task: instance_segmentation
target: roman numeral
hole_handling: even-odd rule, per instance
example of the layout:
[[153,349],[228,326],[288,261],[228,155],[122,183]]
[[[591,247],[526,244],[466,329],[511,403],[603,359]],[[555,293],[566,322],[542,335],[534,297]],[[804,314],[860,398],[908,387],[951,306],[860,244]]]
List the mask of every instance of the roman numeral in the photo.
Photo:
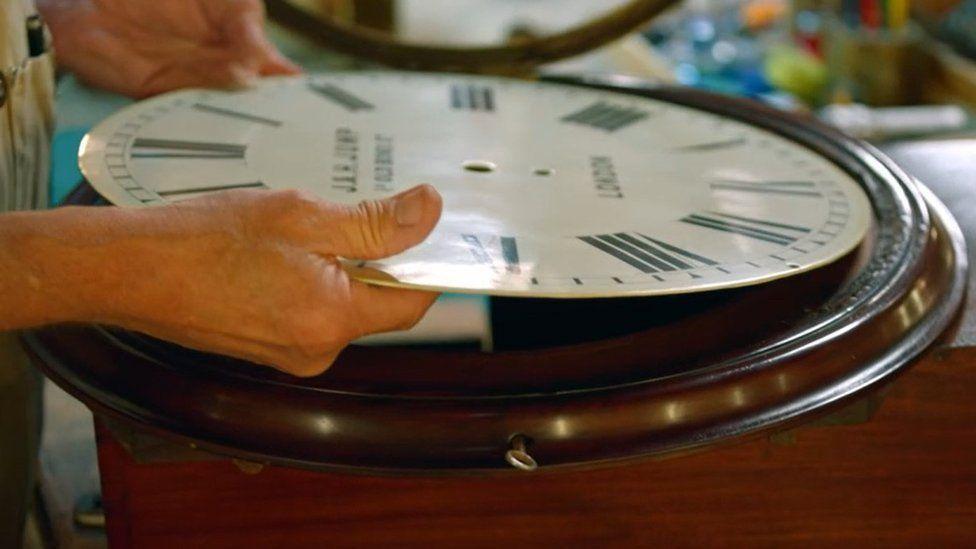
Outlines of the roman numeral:
[[281,121],[240,112],[228,109],[201,103],[197,103],[192,106],[195,110],[217,115],[265,125],[273,127],[278,127],[282,125]]
[[741,235],[764,241],[782,245],[789,245],[805,234],[811,232],[809,228],[734,215],[715,212],[710,212],[709,215],[699,214],[692,214],[681,219],[682,222],[719,231]]
[[492,259],[492,255],[489,251],[489,247],[494,251],[496,258],[500,247],[501,259],[504,263],[506,272],[513,274],[521,274],[521,268],[516,238],[507,236],[497,237],[498,247],[497,249],[494,244],[497,238],[492,236],[487,237],[488,246],[475,234],[462,234],[461,236],[475,260],[481,264],[493,266],[497,263]]
[[503,259],[506,265],[506,271],[513,274],[517,274],[521,273],[521,270],[517,245],[516,241],[514,237],[500,237],[500,243]]
[[710,186],[713,190],[758,193],[780,195],[788,195],[804,197],[822,197],[821,193],[816,191],[816,184],[811,181],[754,181],[725,179],[711,182]]
[[599,101],[579,111],[570,114],[563,117],[561,121],[581,124],[612,132],[648,117],[649,113],[635,108],[629,108],[612,105],[603,101]]
[[704,152],[717,150],[739,146],[746,143],[746,139],[742,137],[735,138],[721,141],[716,141],[678,147],[676,150],[683,152]]
[[235,189],[253,188],[268,189],[267,185],[259,181],[254,182],[236,183],[222,185],[202,187],[162,190],[155,190],[156,194],[163,197],[214,192]]
[[711,266],[718,265],[715,261],[651,237],[638,233],[615,233],[577,237],[583,242],[647,274],[692,269],[702,266]]
[[491,259],[480,240],[476,235],[470,234],[461,234],[462,238],[468,246],[469,250],[474,258],[479,263],[489,265],[492,263]]
[[334,102],[353,112],[361,110],[372,110],[375,106],[333,85],[322,82],[309,81],[308,85],[309,89],[321,96]]
[[486,86],[466,85],[453,84],[450,89],[450,97],[451,107],[456,110],[485,111],[495,111],[494,93],[492,88]]
[[246,145],[225,143],[203,142],[148,138],[138,138],[133,141],[130,157],[135,158],[183,158],[206,159],[245,159]]

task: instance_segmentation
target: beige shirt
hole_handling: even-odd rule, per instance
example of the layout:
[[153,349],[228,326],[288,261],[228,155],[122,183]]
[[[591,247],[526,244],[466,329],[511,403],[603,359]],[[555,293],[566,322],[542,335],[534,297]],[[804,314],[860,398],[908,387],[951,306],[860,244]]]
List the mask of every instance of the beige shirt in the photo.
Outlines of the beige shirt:
[[42,208],[47,206],[50,144],[54,126],[54,67],[51,53],[29,57],[26,21],[29,16],[36,13],[32,0],[0,0],[0,71],[3,100],[0,104],[0,211]]
[[[49,150],[53,129],[54,109],[53,62],[49,53],[31,58],[28,53],[26,18],[34,12],[30,0],[0,0],[0,115],[0,211],[39,208],[47,205]],[[33,489],[33,465],[36,461],[39,429],[39,393],[34,373],[14,333],[0,333],[0,547],[18,547],[29,494]]]

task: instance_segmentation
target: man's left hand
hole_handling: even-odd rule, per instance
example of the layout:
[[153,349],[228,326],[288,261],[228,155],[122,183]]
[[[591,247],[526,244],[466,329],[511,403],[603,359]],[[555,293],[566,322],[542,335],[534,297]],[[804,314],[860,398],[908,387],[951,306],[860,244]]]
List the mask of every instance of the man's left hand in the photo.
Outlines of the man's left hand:
[[264,31],[265,13],[261,0],[40,0],[37,5],[51,30],[59,63],[89,85],[135,97],[145,97],[176,89],[191,87],[237,88],[246,86],[259,76],[296,74],[302,70],[282,55],[268,40]]

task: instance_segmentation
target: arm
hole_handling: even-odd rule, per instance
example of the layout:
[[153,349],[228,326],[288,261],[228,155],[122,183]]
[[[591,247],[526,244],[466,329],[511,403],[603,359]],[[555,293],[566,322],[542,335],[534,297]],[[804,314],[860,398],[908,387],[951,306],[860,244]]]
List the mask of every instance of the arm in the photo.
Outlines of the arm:
[[83,233],[95,233],[93,226],[110,224],[109,216],[101,213],[87,217],[78,225],[71,220],[78,218],[78,211],[70,208],[45,212],[14,212],[0,215],[0,309],[3,313],[0,323],[0,331],[32,327],[45,324],[78,320],[92,315],[87,311],[88,302],[95,299],[84,297],[90,290],[80,277],[69,274],[74,269],[80,272],[86,266],[75,263],[71,257],[77,253],[65,241],[73,238],[84,239]]
[[440,216],[441,198],[431,187],[422,186],[388,199],[347,207],[321,201],[294,191],[232,191],[161,207],[139,209],[70,207],[44,212],[0,214],[0,329],[14,329],[59,322],[96,321],[143,332],[193,348],[232,355],[300,375],[315,375],[324,371],[351,340],[371,333],[408,328],[418,321],[435,298],[436,294],[371,286],[349,279],[335,256],[369,260],[395,254],[424,240]]
[[[313,375],[325,370],[349,341],[366,334],[410,327],[436,298],[433,294],[374,287],[350,280],[334,257],[370,259],[397,253],[423,240],[440,217],[440,198],[432,188],[422,187],[389,200],[364,203],[352,208],[326,203],[295,192],[228,192],[152,209],[66,208],[48,212],[0,214],[0,329],[15,329],[56,322],[95,321],[137,330],[193,348],[232,355],[300,375]],[[86,83],[137,98],[184,87],[238,87],[259,76],[297,73],[300,69],[281,55],[263,35],[264,8],[260,0],[38,0],[38,8],[50,26],[59,62]]]

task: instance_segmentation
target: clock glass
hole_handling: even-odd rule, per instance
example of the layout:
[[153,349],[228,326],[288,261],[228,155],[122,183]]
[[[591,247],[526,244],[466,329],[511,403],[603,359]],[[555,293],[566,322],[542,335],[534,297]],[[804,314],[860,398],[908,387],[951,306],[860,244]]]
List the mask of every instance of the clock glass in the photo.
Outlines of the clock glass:
[[123,109],[96,127],[84,140],[80,154],[81,169],[92,186],[113,203],[125,206],[151,206],[230,189],[305,189],[325,199],[346,203],[391,195],[419,183],[433,184],[445,199],[440,224],[424,243],[399,255],[372,262],[342,259],[353,276],[371,283],[449,291],[536,297],[603,297],[670,294],[726,288],[764,282],[819,267],[845,255],[862,240],[872,220],[872,209],[857,181],[829,160],[795,141],[736,119],[644,96],[566,84],[463,75],[386,72],[341,73],[266,79],[254,88],[236,92],[188,90],[160,96]]

